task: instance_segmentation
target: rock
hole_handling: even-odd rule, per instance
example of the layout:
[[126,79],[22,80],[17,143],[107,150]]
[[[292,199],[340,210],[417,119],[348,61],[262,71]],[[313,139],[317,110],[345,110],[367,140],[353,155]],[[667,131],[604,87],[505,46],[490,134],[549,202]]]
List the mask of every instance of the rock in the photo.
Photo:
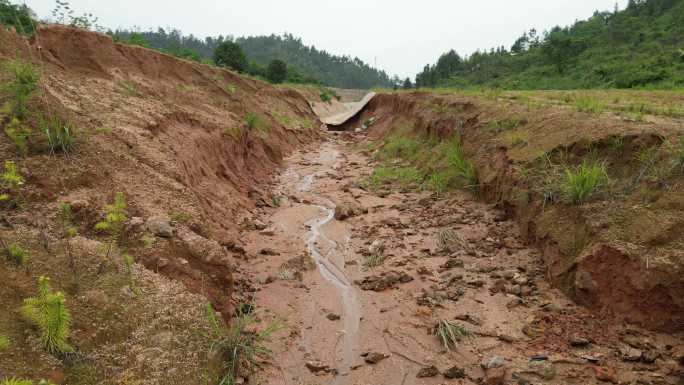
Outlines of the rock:
[[479,317],[471,315],[472,314],[460,314],[455,316],[455,319],[471,323],[472,324],[477,326],[481,326],[483,322]]
[[463,268],[465,263],[461,260],[456,258],[451,258],[445,262],[441,267],[445,269],[459,268]]
[[328,313],[326,316],[327,319],[331,321],[336,321],[341,319],[340,315],[333,313]]
[[128,224],[132,229],[136,230],[141,227],[142,227],[144,223],[144,219],[140,217],[133,217],[129,220]]
[[505,358],[500,356],[494,356],[490,358],[483,365],[484,369],[489,369],[498,368],[504,366],[505,362]]
[[591,342],[587,339],[579,336],[575,336],[571,337],[569,342],[570,346],[575,347],[584,347],[589,346]]
[[250,227],[252,227],[256,230],[264,230],[267,228],[267,224],[258,219],[255,219],[251,222]]
[[389,357],[389,355],[383,353],[373,352],[366,352],[368,353],[363,353],[362,356],[363,357],[365,362],[371,364],[376,364],[381,361]]
[[679,364],[684,366],[684,345],[679,345],[681,346],[677,346],[672,349],[672,355],[675,361],[677,361]]
[[634,362],[636,362],[640,360],[642,356],[642,351],[636,349],[629,346],[622,346],[619,350],[620,357],[621,357],[623,361]]
[[361,289],[379,292],[395,286],[399,283],[406,283],[412,281],[414,278],[406,273],[398,271],[390,271],[381,274],[367,277],[360,281],[355,281],[355,283],[359,285]]
[[425,367],[421,368],[417,375],[417,378],[423,378],[434,377],[440,374],[439,370],[433,365],[434,366]]
[[651,364],[655,362],[660,356],[660,353],[656,350],[651,349],[651,350],[644,351],[642,352],[641,361],[645,363]]
[[594,366],[593,369],[594,369],[597,380],[617,384],[619,383],[615,369],[610,367],[602,367]]
[[320,372],[327,373],[335,374],[337,373],[337,369],[331,368],[327,365],[319,361],[315,360],[310,360],[305,363],[305,366],[313,373],[322,373]]
[[385,245],[383,240],[379,239],[377,239],[373,241],[369,247],[368,252],[372,255],[380,254],[384,253],[385,249]]
[[556,373],[556,369],[553,364],[547,361],[534,361],[529,363],[530,370],[535,373],[543,379],[549,381],[555,377]]
[[364,214],[368,212],[368,210],[353,202],[344,202],[336,205],[334,213],[334,219],[342,221],[360,214]]
[[258,252],[262,255],[275,256],[280,254],[276,251],[270,248],[263,248]]
[[169,238],[173,236],[173,228],[170,223],[170,218],[163,216],[153,216],[149,217],[146,223],[146,229],[155,235],[162,237]]
[[505,383],[506,373],[506,368],[502,366],[500,367],[492,368],[487,370],[485,374],[484,384],[489,385],[502,385]]
[[445,371],[443,374],[445,378],[454,379],[461,379],[466,377],[466,373],[465,373],[464,369],[461,368],[457,366],[453,366]]

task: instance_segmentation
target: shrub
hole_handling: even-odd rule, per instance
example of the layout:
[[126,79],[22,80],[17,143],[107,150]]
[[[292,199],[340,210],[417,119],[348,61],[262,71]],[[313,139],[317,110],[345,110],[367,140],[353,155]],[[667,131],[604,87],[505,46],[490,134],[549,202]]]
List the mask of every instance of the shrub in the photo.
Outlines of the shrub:
[[7,245],[7,255],[9,260],[17,265],[21,266],[25,266],[28,261],[28,256],[26,252],[22,246],[15,242],[13,242]]
[[268,339],[272,334],[280,329],[279,323],[273,322],[264,329],[259,331],[253,331],[253,327],[257,322],[255,318],[249,314],[245,314],[240,306],[229,328],[223,326],[212,306],[207,304],[207,314],[211,328],[211,334],[212,342],[210,346],[210,351],[219,355],[223,362],[221,384],[235,384],[236,379],[252,373],[256,368],[260,367],[259,360],[269,356],[273,353],[264,345],[264,341]]
[[242,72],[246,70],[248,65],[246,57],[240,45],[232,41],[225,41],[217,46],[214,52],[214,61],[217,66],[227,67],[239,72]]
[[455,348],[460,341],[465,337],[470,336],[470,332],[462,326],[451,321],[447,320],[440,320],[434,330],[434,334],[437,335],[443,347],[449,351],[453,348]]
[[266,76],[269,81],[273,83],[277,84],[281,83],[286,80],[288,72],[287,65],[284,61],[276,59],[276,60],[271,61],[267,68]]
[[0,352],[1,352],[8,349],[11,344],[11,342],[9,338],[3,335],[0,335]]
[[5,133],[10,139],[13,143],[17,151],[20,155],[25,156],[28,154],[28,144],[31,134],[31,128],[27,125],[23,124],[17,117],[12,117],[10,122],[5,128]]
[[10,106],[12,115],[19,119],[24,119],[27,113],[27,104],[30,98],[37,88],[40,76],[37,69],[30,63],[17,58],[16,60],[10,61],[5,64],[5,69],[10,75],[10,81],[3,87],[3,91],[10,95]]
[[604,164],[584,162],[574,170],[569,168],[565,170],[565,174],[562,183],[562,192],[565,198],[569,203],[578,204],[584,202],[588,199],[595,193],[607,186],[609,180]]
[[11,4],[8,0],[0,0],[0,26],[9,26],[14,27],[18,32],[27,36],[31,36],[35,32],[34,23],[31,17],[31,11],[29,7],[24,4],[18,5]]
[[43,117],[39,120],[40,130],[43,136],[46,140],[51,154],[59,151],[65,154],[70,153],[74,145],[76,130],[70,122],[56,115],[52,115],[47,117]]
[[20,310],[25,319],[34,324],[41,330],[41,342],[46,351],[52,354],[59,354],[73,352],[72,348],[67,342],[71,320],[70,315],[65,305],[65,299],[63,293],[59,292],[53,292],[50,287],[49,278],[42,276],[39,279],[39,293],[38,297],[28,298],[24,300],[24,304]]

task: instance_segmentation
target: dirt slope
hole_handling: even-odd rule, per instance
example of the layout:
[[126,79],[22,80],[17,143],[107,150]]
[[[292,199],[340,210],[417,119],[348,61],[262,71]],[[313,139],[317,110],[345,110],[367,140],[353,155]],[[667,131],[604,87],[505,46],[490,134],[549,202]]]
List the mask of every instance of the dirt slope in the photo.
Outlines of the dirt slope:
[[[377,96],[358,121],[375,117],[379,119],[369,132],[370,137],[381,139],[400,132],[426,137],[447,137],[456,131],[461,135],[464,149],[476,166],[483,198],[504,208],[520,225],[526,239],[542,249],[549,279],[579,303],[649,327],[667,330],[684,330],[684,271],[682,222],[684,185],[681,173],[670,168],[675,156],[671,150],[684,136],[682,120],[653,115],[637,122],[608,112],[595,114],[578,112],[566,107],[535,105],[517,96],[491,98],[411,93]],[[550,194],[557,194],[558,177],[564,174],[556,165],[575,166],[594,157],[605,163],[613,185],[606,194],[580,206],[548,202]],[[350,122],[347,127],[351,129],[359,122]]]
[[[0,62],[20,57],[33,63],[41,71],[40,93],[31,99],[29,123],[36,125],[38,113],[57,113],[69,119],[79,131],[74,152],[68,156],[48,154],[35,128],[27,157],[19,157],[5,134],[0,140],[1,161],[14,160],[26,181],[20,192],[24,200],[19,208],[3,206],[0,233],[5,240],[20,243],[31,257],[26,272],[3,261],[0,265],[0,275],[6,283],[0,287],[0,306],[10,311],[0,313],[0,333],[14,341],[8,352],[0,352],[0,377],[7,375],[37,379],[51,377],[57,383],[79,384],[112,383],[194,383],[206,370],[206,298],[227,315],[231,311],[232,257],[242,254],[237,238],[241,228],[251,222],[250,211],[258,206],[275,204],[270,194],[260,188],[271,179],[286,154],[319,137],[320,124],[306,100],[298,92],[275,88],[258,81],[247,79],[225,70],[173,58],[145,48],[117,44],[104,35],[66,27],[41,27],[31,42],[0,27]],[[54,288],[64,290],[74,319],[71,343],[79,349],[79,364],[66,366],[40,350],[34,336],[16,311],[23,299],[35,294],[39,275],[51,276]],[[104,218],[104,205],[113,201],[115,192],[123,192],[127,204],[125,232],[110,261],[103,261],[102,251],[106,237],[94,231],[94,224]],[[67,245],[57,213],[59,203],[71,203],[79,235]],[[141,295],[132,295],[121,257],[123,250],[135,257],[134,280]],[[72,248],[77,260],[71,268],[66,253]],[[10,121],[3,115],[0,125],[3,129]]]

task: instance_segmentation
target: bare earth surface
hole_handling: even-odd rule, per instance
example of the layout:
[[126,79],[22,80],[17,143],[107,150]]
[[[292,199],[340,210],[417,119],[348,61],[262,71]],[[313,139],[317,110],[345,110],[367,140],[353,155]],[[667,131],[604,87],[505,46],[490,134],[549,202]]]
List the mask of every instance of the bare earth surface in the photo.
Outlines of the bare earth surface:
[[[274,191],[280,198],[278,207],[259,211],[260,229],[245,233],[246,259],[237,265],[237,282],[253,282],[254,299],[264,321],[276,319],[285,326],[272,340],[275,357],[262,376],[265,384],[504,384],[589,384],[606,383],[681,384],[681,367],[674,360],[682,340],[676,336],[652,333],[623,324],[614,324],[573,304],[561,292],[547,286],[540,254],[524,246],[518,237],[516,227],[499,212],[462,191],[439,196],[427,192],[390,190],[369,192],[359,183],[372,172],[371,155],[349,137],[332,137],[326,142],[291,155]],[[431,331],[439,320],[449,320],[462,326],[471,334],[448,352]],[[379,253],[387,257],[379,267],[364,267],[366,256]],[[447,243],[437,241],[448,230],[457,236]]]

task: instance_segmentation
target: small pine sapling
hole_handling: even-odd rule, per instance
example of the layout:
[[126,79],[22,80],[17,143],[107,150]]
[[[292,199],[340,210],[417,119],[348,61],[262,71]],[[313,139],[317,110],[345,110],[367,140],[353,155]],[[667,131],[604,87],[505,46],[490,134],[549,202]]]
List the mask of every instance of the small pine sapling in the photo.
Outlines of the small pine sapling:
[[6,124],[5,131],[6,135],[8,136],[15,146],[18,153],[22,156],[26,156],[28,153],[28,146],[29,140],[31,136],[31,127],[23,123],[17,118],[13,117],[7,125]]
[[24,182],[24,179],[17,170],[16,164],[12,161],[5,161],[5,169],[4,173],[0,174],[0,178],[2,181],[5,192],[0,195],[0,202],[12,201],[13,206],[17,206],[21,193],[20,189]]
[[62,292],[53,292],[50,286],[50,278],[42,276],[39,279],[39,296],[25,299],[20,311],[24,318],[38,327],[41,332],[41,341],[45,350],[52,354],[60,354],[72,352],[73,348],[67,342],[71,320],[70,315],[65,305],[65,298]]
[[95,226],[95,230],[107,234],[109,237],[106,250],[105,260],[109,261],[112,247],[119,242],[122,232],[124,222],[128,219],[125,213],[126,205],[124,194],[121,192],[117,192],[113,204],[107,204],[104,209],[105,211],[105,220],[97,223]]

